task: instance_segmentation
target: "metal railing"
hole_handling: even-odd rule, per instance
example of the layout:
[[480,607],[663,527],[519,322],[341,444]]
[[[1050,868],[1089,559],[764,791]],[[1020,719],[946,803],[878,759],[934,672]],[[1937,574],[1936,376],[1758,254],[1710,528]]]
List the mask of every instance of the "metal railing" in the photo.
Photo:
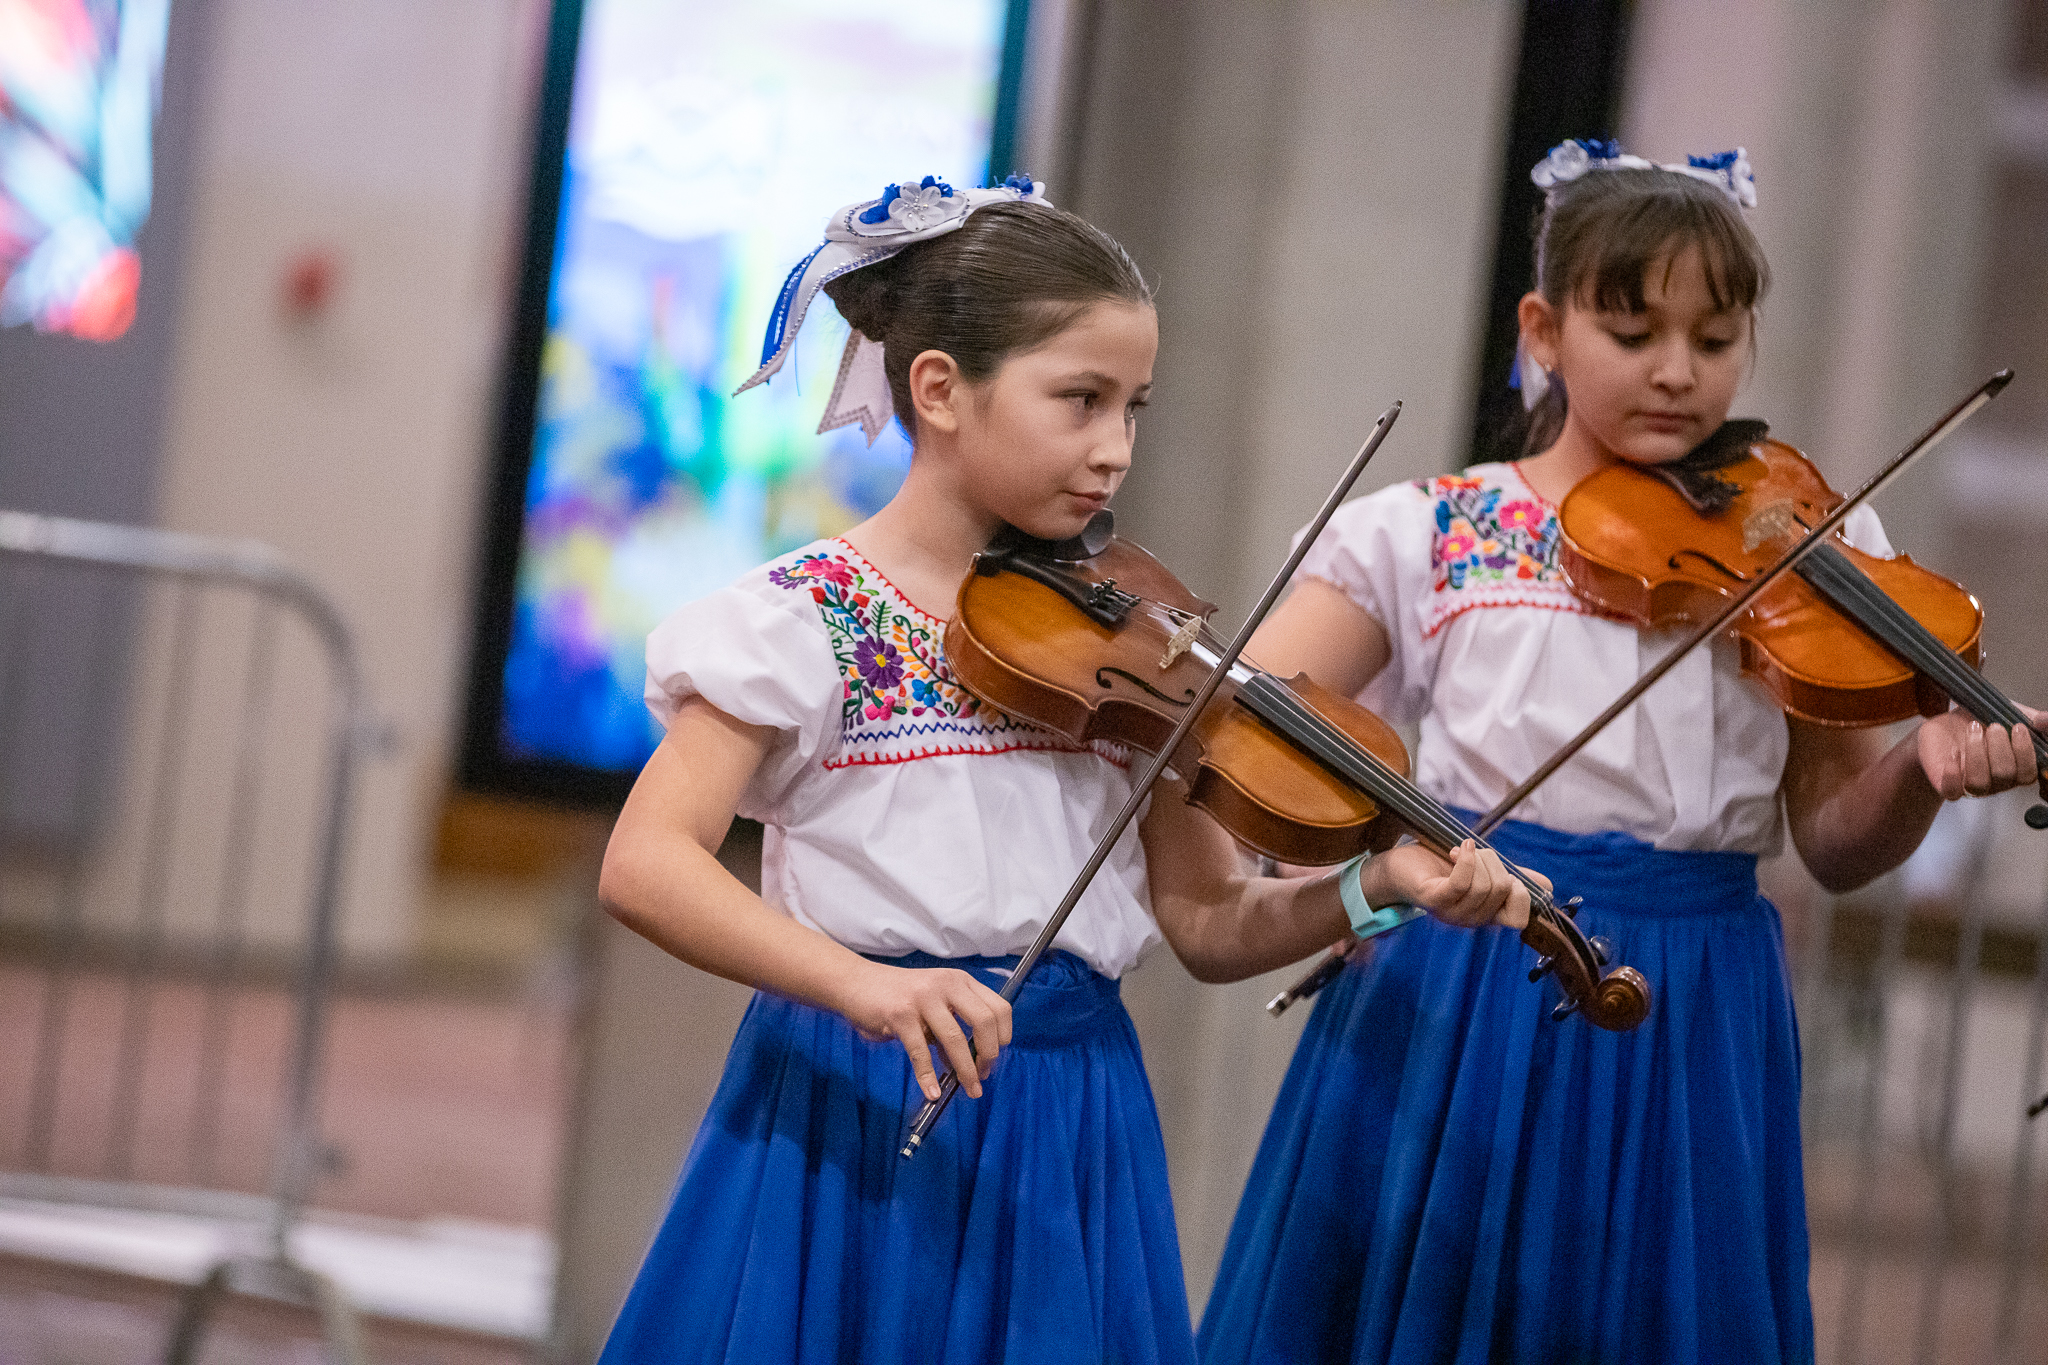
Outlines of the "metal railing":
[[[267,545],[0,510],[0,800],[31,815],[44,786],[86,793],[100,768],[115,816],[93,819],[84,798],[46,823],[41,842],[0,829],[0,966],[37,990],[32,1026],[0,1041],[26,1093],[11,1152],[0,1146],[0,1197],[200,1214],[248,1226],[248,1251],[224,1257],[185,1293],[164,1357],[175,1364],[195,1358],[216,1301],[229,1290],[296,1301],[319,1312],[330,1349],[344,1363],[364,1360],[357,1318],[330,1280],[294,1260],[290,1239],[323,1167],[318,1101],[327,1006],[336,963],[340,881],[359,759],[376,737],[352,634],[331,600]],[[247,1061],[235,1053],[238,993],[283,975],[290,1008],[264,1193],[234,1185],[218,1158],[224,1142],[247,1135],[227,1111],[230,1083]],[[108,745],[106,718],[52,724],[50,699],[84,680],[125,704],[127,743]],[[191,1026],[179,1075],[165,1075],[152,1047],[174,983]],[[278,701],[288,656],[292,682],[324,672],[325,708],[318,741],[302,739],[298,692]],[[65,656],[73,659],[72,676],[47,676]]]
[[2044,1361],[2048,1309],[2048,1213],[2034,1176],[2034,1148],[2048,1119],[2030,1120],[2026,1109],[2044,1088],[2044,1034],[2048,1034],[2048,886],[2032,887],[2032,907],[1998,906],[1986,884],[2002,860],[2033,861],[2020,820],[2022,791],[2009,798],[1950,807],[1943,817],[1955,872],[1944,888],[1916,896],[1902,887],[1818,904],[1797,974],[1805,1069],[1809,1205],[1814,1220],[1816,1326],[1821,1361],[1841,1364]]

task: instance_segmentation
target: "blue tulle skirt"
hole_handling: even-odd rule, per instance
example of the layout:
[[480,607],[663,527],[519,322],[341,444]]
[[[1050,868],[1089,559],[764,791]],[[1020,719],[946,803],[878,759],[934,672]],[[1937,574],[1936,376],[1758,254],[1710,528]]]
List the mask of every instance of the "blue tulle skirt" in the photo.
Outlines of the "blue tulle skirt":
[[[1161,1135],[1135,1032],[1113,982],[1061,950],[1042,959],[1014,1005],[1014,1035],[978,1100],[958,1096],[913,1160],[897,1151],[922,1098],[900,1044],[866,1042],[838,1015],[763,994],[754,999],[737,1034],[721,1083],[685,1163],[678,1190],[609,1339],[602,1365],[691,1363],[1089,1361],[1193,1365],[1194,1349]],[[1015,958],[935,959],[920,955],[889,960],[901,966],[968,968],[998,989]]]
[[1799,1131],[1797,1041],[1778,914],[1758,893],[1750,855],[1659,852],[1623,834],[1575,836],[1510,821],[1492,839],[1505,854],[1586,900],[1577,921],[1652,982],[1654,1009],[1634,1033],[1610,1034],[1575,1018],[1551,1022],[1557,987],[1526,979],[1534,957],[1511,930],[1462,931],[1423,919],[1381,940],[1320,997],[1281,1091],[1235,1220],[1198,1340],[1206,1365],[1288,1362],[1661,1362],[1802,1362],[1814,1359]]

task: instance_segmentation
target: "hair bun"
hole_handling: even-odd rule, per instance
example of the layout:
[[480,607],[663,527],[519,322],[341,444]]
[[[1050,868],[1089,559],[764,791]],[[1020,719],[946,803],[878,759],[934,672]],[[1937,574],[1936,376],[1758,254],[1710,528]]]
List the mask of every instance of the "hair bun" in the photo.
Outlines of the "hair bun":
[[873,342],[884,343],[896,315],[897,305],[896,288],[898,272],[891,268],[897,262],[893,259],[864,269],[852,271],[824,284],[821,289],[831,300],[847,322]]

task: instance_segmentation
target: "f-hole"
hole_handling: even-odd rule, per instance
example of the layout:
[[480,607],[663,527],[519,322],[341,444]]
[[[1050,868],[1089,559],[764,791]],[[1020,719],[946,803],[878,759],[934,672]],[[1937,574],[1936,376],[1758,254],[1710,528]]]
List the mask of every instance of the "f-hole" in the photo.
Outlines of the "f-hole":
[[1097,670],[1096,678],[1098,685],[1105,689],[1114,687],[1109,677],[1122,678],[1157,699],[1170,705],[1185,706],[1192,702],[1195,696],[1194,689],[1187,689],[1179,699],[1168,695],[1143,679],[1119,667],[1103,666]]
[[1684,570],[1683,560],[1689,558],[1698,560],[1729,579],[1739,582],[1748,582],[1748,575],[1724,563],[1714,556],[1703,551],[1692,549],[1686,549],[1673,554],[1668,561],[1669,567],[1675,570]]

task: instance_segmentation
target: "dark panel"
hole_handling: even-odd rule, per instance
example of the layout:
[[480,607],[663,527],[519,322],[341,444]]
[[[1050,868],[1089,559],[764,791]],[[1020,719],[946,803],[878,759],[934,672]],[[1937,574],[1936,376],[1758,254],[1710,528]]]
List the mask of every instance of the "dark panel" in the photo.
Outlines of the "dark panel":
[[[135,321],[123,336],[107,344],[36,332],[29,325],[0,329],[0,508],[144,524],[153,519],[176,332],[180,271],[186,246],[210,8],[206,0],[179,0],[171,7],[160,108],[153,141],[154,183],[150,215],[136,239],[142,266]],[[0,794],[0,843],[29,841],[52,852],[75,846],[97,826],[122,715],[132,597],[100,583],[23,570],[19,563],[0,566],[0,621],[22,623],[0,649],[0,712],[0,772],[10,783]]]
[[2022,79],[2038,82],[2048,81],[2048,0],[2019,0],[2014,9],[2014,29],[2009,68],[2011,74]]
[[1521,398],[1506,386],[1517,340],[1516,306],[1532,281],[1532,226],[1542,201],[1541,191],[1529,180],[1529,170],[1553,147],[1568,138],[1614,137],[1619,117],[1631,8],[1626,0],[1530,0],[1526,6],[1502,174],[1495,243],[1469,462],[1498,459],[1518,451],[1510,443],[1517,430]]
[[545,762],[508,760],[501,747],[504,667],[512,636],[517,573],[552,274],[583,4],[581,0],[554,0],[544,73],[533,132],[534,152],[529,172],[525,248],[500,377],[495,469],[483,520],[482,556],[459,779],[467,788],[582,803],[622,802],[632,776]]

